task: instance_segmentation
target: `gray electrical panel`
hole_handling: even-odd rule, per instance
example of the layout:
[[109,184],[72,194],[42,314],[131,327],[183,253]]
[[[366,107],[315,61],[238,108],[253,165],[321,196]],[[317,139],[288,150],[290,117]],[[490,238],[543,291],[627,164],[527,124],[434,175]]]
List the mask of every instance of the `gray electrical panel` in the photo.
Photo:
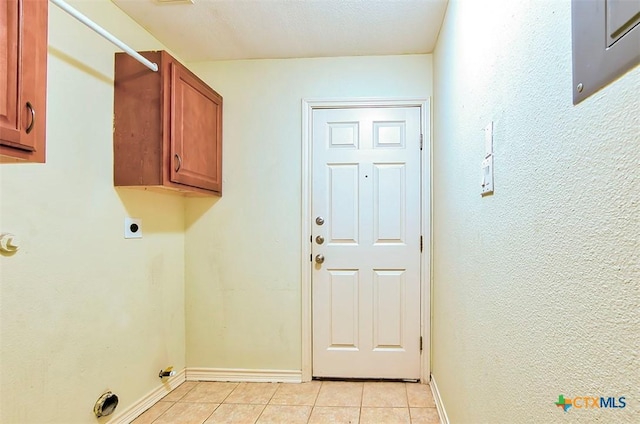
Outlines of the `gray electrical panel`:
[[572,39],[573,61],[573,103],[577,104],[640,63],[640,0],[572,0]]

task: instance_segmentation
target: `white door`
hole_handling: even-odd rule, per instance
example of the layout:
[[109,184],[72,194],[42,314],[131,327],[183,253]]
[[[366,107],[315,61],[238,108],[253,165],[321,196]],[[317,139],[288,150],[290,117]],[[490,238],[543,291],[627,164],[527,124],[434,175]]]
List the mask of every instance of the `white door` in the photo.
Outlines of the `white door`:
[[420,379],[420,345],[421,179],[421,127],[419,107],[388,108],[314,109],[312,117],[312,270],[313,377]]

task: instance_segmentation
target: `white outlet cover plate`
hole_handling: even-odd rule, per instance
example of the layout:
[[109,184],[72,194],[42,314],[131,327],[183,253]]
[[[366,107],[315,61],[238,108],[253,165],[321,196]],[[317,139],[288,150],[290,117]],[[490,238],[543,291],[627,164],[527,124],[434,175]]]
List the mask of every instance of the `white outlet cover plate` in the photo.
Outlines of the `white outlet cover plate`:
[[482,186],[481,194],[483,195],[492,194],[494,190],[493,171],[493,156],[491,155],[483,160],[481,169],[482,173],[481,188]]
[[126,217],[124,223],[124,239],[137,238],[142,238],[142,219]]
[[486,126],[484,129],[485,141],[485,158],[486,158],[493,154],[493,121],[490,121]]

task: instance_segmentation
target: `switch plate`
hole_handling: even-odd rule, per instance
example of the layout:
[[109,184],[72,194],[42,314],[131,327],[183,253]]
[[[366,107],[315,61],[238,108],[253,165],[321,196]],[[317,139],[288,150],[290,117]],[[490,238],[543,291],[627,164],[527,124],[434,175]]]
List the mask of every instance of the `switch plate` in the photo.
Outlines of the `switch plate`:
[[485,141],[485,158],[486,158],[493,154],[493,123],[491,120],[484,129]]
[[482,186],[481,194],[483,195],[492,194],[494,190],[493,177],[493,157],[494,156],[490,155],[482,161],[482,175],[481,188]]
[[132,218],[126,217],[124,223],[124,239],[138,238],[142,238],[142,219],[136,218]]

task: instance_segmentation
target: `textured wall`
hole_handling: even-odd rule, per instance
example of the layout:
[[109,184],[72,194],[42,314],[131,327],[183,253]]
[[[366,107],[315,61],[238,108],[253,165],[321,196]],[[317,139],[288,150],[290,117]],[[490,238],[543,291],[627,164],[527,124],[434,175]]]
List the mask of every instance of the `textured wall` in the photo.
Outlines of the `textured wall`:
[[[184,199],[175,196],[114,189],[112,168],[113,54],[116,48],[50,3],[47,138],[47,164],[0,164],[0,232],[14,232],[22,240],[22,249],[13,256],[0,256],[0,422],[7,424],[81,423],[98,422],[92,412],[94,402],[109,388],[120,396],[117,414],[161,384],[157,376],[159,369],[171,364],[182,370],[185,361],[184,306]],[[82,11],[119,37],[138,49],[163,48],[160,44],[124,15],[108,0],[75,3]],[[142,217],[144,238],[140,240],[125,240],[123,236],[124,216]]]
[[[434,265],[433,372],[452,423],[640,422],[640,126],[640,68],[634,69],[602,91],[576,106],[572,106],[570,1],[455,1],[451,0],[434,56]],[[619,410],[571,410],[565,414],[553,404],[559,396],[626,396],[627,408]],[[493,119],[495,126],[495,196],[480,197],[480,166],[484,152],[483,127]]]
[[301,370],[301,174],[301,98],[404,97],[429,97],[431,93],[431,55],[409,56],[241,61],[190,64],[191,68],[224,96],[224,178],[223,197],[211,208],[213,201],[205,199],[188,199],[186,211],[186,255],[187,365],[196,367]]

